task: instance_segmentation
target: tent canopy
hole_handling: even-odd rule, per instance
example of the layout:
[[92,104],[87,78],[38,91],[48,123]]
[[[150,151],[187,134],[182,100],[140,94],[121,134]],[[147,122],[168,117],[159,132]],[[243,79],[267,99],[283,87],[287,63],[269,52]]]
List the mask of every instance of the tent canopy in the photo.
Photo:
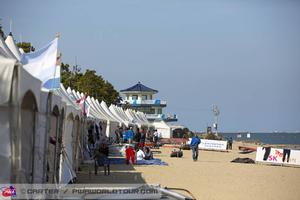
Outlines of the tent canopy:
[[16,59],[20,61],[21,54],[19,50],[19,49],[15,43],[14,39],[11,32],[7,37],[5,41],[5,42],[7,46],[16,58]]

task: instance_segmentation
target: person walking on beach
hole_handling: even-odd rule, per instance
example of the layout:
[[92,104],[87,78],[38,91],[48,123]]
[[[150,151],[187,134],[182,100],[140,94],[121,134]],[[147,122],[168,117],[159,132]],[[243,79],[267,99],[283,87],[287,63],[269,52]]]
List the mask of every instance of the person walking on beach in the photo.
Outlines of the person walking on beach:
[[233,140],[231,136],[228,141],[230,151],[231,149],[232,151],[232,146]]
[[200,138],[196,135],[195,137],[194,135],[191,141],[190,146],[192,150],[192,156],[194,161],[197,161],[198,159],[198,146],[201,142]]

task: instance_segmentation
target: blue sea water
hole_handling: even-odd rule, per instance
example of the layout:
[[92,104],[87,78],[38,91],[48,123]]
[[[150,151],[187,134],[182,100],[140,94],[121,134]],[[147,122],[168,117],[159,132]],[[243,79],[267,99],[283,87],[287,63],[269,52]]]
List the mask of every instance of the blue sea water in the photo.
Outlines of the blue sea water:
[[[257,140],[265,144],[283,144],[300,145],[300,133],[283,133],[277,132],[275,133],[250,133],[250,138],[247,138],[247,133],[221,133],[224,139],[232,137],[233,140],[253,141],[257,141]],[[241,136],[239,139],[236,135],[241,134]]]

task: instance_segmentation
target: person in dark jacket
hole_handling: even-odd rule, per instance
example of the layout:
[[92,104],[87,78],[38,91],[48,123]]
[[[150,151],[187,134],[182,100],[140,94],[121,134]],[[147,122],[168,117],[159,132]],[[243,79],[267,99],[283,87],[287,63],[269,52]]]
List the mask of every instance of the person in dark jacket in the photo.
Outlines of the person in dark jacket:
[[200,138],[196,135],[195,137],[194,135],[191,141],[190,146],[192,150],[192,157],[194,161],[197,161],[198,159],[198,146],[201,142]]
[[99,142],[100,141],[96,142],[96,147],[94,152],[95,166],[95,175],[97,175],[99,166],[103,166],[104,168],[104,175],[109,175],[110,173],[110,165],[108,156],[109,154],[109,150],[108,146],[104,144],[100,144]]
[[152,160],[153,158],[153,154],[150,149],[149,147],[144,147],[145,158],[143,159],[148,160]]
[[140,139],[139,148],[143,148],[145,144],[146,137],[145,133],[143,129],[141,129],[141,135]]

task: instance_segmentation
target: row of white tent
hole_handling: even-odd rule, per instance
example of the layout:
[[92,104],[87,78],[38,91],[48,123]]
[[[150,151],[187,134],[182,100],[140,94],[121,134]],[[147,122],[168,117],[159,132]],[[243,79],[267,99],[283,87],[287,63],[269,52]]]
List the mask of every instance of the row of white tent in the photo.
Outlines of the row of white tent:
[[[114,123],[121,127],[122,126],[136,126],[141,128],[142,126],[147,127],[151,126],[151,125],[148,121],[145,114],[141,112],[137,112],[133,110],[129,109],[125,110],[122,108],[112,104],[108,107],[106,103],[103,101],[99,102],[98,100],[93,97],[88,96],[87,98],[86,96],[86,102],[89,112],[88,110],[87,116],[96,119],[107,122],[107,124]],[[75,90],[72,90],[68,87],[67,92],[69,96],[72,100],[85,98],[83,93],[76,92]],[[110,136],[112,135],[111,131],[113,130],[109,129],[106,129],[106,136]]]
[[92,97],[86,97],[86,104],[89,110],[87,116],[82,114],[82,110],[76,101],[83,98],[85,95],[69,88],[66,90],[62,85],[59,89],[52,91],[41,89],[42,82],[34,77],[24,69],[20,61],[21,53],[15,43],[11,34],[4,40],[0,35],[0,150],[0,161],[1,165],[0,176],[1,183],[68,183],[76,177],[76,171],[80,163],[83,159],[83,151],[85,144],[87,133],[87,124],[100,122],[106,126],[102,129],[107,136],[112,136],[117,126],[130,126],[147,127],[151,126],[146,118],[145,114],[131,110],[124,110],[120,107],[113,105],[107,106],[104,101],[100,102]]

